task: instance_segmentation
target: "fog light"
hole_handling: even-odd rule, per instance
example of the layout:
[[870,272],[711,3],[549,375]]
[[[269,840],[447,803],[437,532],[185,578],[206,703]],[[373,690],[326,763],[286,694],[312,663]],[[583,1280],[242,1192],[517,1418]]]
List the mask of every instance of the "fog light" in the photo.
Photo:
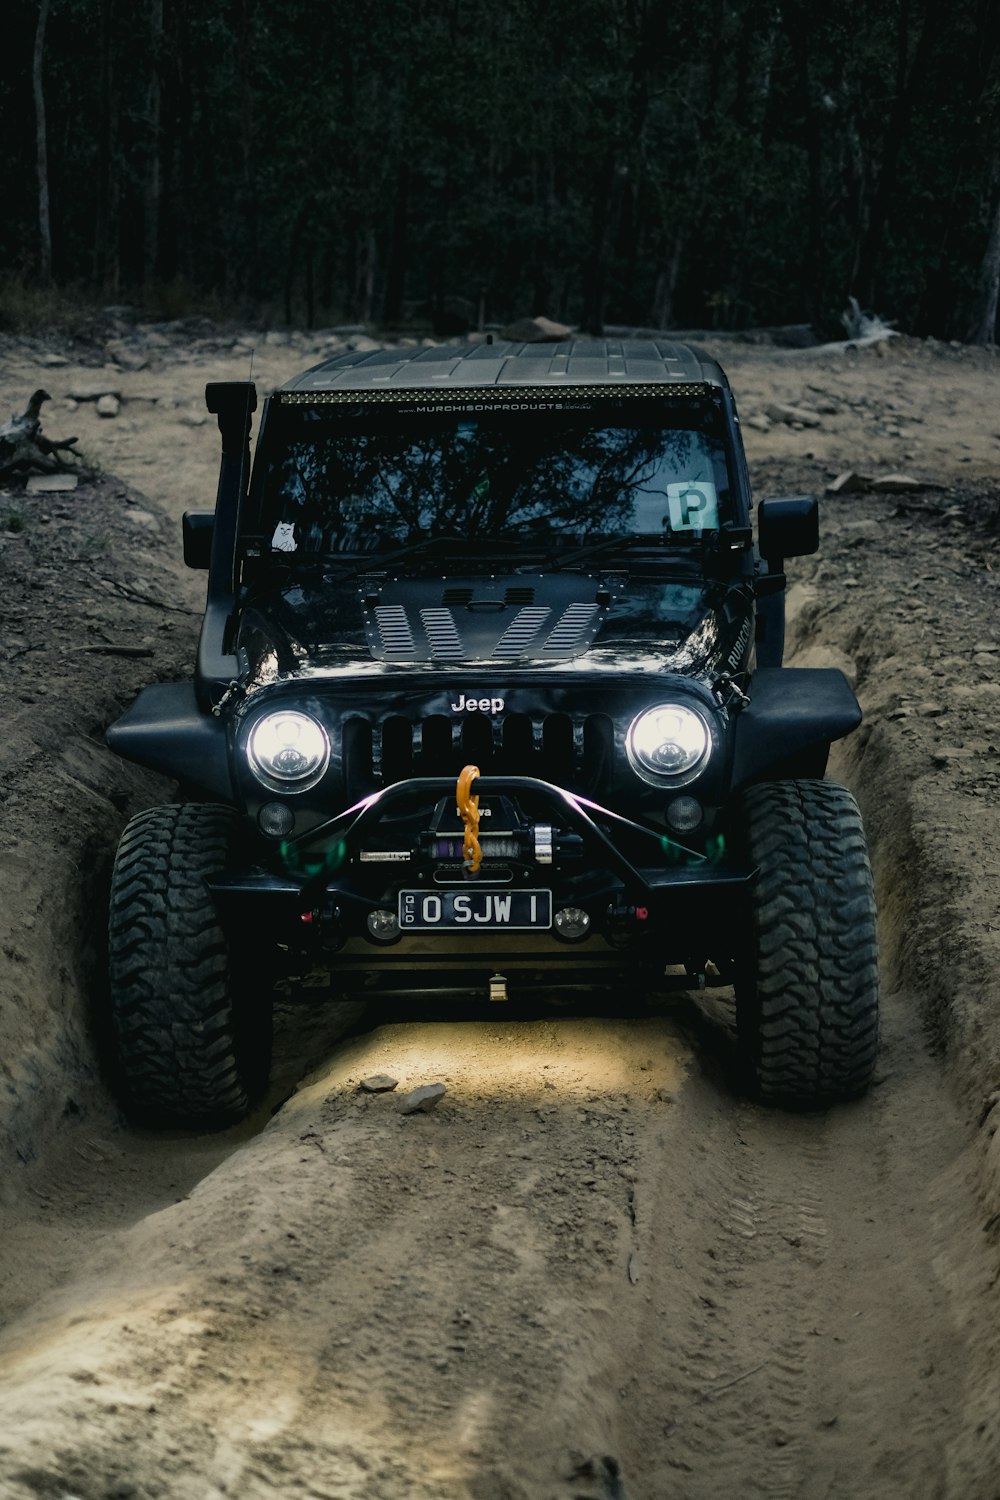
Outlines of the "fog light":
[[258,812],[258,824],[261,830],[266,836],[274,838],[288,837],[294,826],[294,815],[291,809],[279,802],[270,802],[263,805]]
[[368,914],[366,923],[369,934],[374,941],[382,943],[393,943],[400,937],[400,929],[398,919],[395,913],[385,909],[377,909]]
[[704,810],[698,800],[691,796],[679,796],[668,803],[665,814],[667,823],[678,832],[691,832],[701,824]]
[[580,908],[568,907],[556,912],[553,919],[553,928],[555,935],[565,941],[574,942],[585,938],[590,931],[591,920],[587,912]]

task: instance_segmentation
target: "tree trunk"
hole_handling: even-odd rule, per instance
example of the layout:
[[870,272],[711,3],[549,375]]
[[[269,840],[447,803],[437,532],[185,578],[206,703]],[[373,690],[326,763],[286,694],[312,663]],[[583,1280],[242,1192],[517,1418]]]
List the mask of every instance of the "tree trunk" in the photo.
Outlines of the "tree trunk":
[[406,269],[410,179],[409,161],[403,159],[398,165],[389,250],[387,260],[385,290],[383,304],[383,319],[388,324],[398,324],[402,317]]
[[365,325],[371,322],[373,312],[377,255],[377,244],[375,229],[370,227],[360,233],[357,240],[355,285],[353,298],[357,320]]
[[292,320],[294,280],[298,261],[301,243],[307,219],[312,206],[308,199],[301,205],[294,221],[290,237],[286,269],[284,292],[284,315],[286,326],[291,326]]
[[195,101],[194,92],[194,64],[195,50],[192,44],[190,12],[185,0],[179,0],[172,8],[175,18],[174,64],[176,79],[175,175],[177,182],[173,215],[173,231],[177,272],[189,282],[194,282],[196,259],[192,219],[195,196],[195,176],[196,146],[194,135]]
[[583,316],[583,325],[587,333],[599,338],[603,332],[604,314],[613,247],[615,240],[625,168],[619,160],[615,149],[607,151],[593,202],[591,241],[593,248],[586,271]]
[[45,102],[42,81],[45,35],[50,0],[40,0],[40,4],[34,44],[32,76],[35,112],[39,229],[39,270],[42,284],[49,285],[52,277],[52,248],[50,218]]
[[244,258],[240,289],[242,296],[255,291],[258,285],[259,267],[259,197],[256,186],[254,97],[252,0],[242,0],[237,27],[237,58],[239,82],[239,107],[242,180],[242,216],[244,224]]
[[162,189],[161,164],[161,64],[163,49],[163,0],[149,0],[149,25],[150,61],[146,97],[146,119],[147,139],[143,210],[143,280],[148,283],[155,275],[160,265],[160,213]]
[[822,142],[819,117],[814,100],[810,48],[813,20],[811,12],[786,3],[784,10],[785,30],[796,71],[803,118],[808,177],[807,230],[804,256],[800,274],[802,286],[805,290],[809,319],[815,328],[821,325],[823,313],[820,281],[823,263],[823,234],[824,200],[822,186]]
[[307,236],[304,253],[304,284],[306,307],[306,328],[311,331],[315,325],[314,257],[314,245],[311,238]]
[[990,226],[987,244],[981,263],[972,319],[967,336],[968,342],[992,346],[996,340],[998,301],[1000,294],[1000,155],[994,157],[992,179]]
[[114,44],[117,0],[102,0],[100,26],[100,60],[98,85],[99,135],[94,232],[93,277],[101,292],[117,300],[120,286],[120,192],[121,166],[118,156],[119,95],[114,63]]
[[653,303],[651,312],[653,326],[658,329],[669,329],[674,323],[674,297],[680,268],[683,245],[683,238],[679,233],[675,239],[668,261],[657,274]]
[[880,169],[869,209],[867,229],[860,247],[856,292],[862,305],[873,306],[876,295],[876,275],[886,230],[891,196],[897,180],[898,164],[906,139],[913,105],[928,69],[932,67],[937,40],[949,13],[937,7],[936,0],[928,0],[922,28],[907,72],[908,34],[908,2],[901,5],[898,33],[896,90],[886,132]]

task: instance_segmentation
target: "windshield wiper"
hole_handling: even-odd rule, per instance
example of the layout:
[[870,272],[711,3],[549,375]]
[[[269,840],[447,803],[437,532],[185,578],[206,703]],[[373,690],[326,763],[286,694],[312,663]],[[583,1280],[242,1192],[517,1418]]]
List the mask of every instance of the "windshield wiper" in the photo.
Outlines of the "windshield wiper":
[[377,549],[364,554],[365,564],[347,577],[360,574],[381,572],[404,560],[408,560],[434,553],[438,549],[456,556],[460,562],[467,558],[487,556],[495,560],[523,561],[524,553],[543,550],[530,544],[526,547],[518,538],[506,534],[498,536],[476,536],[462,537],[453,535],[429,537],[408,546],[387,552]]
[[431,551],[443,543],[447,546],[470,548],[468,539],[450,536],[446,537],[425,537],[420,541],[392,551],[376,548],[360,550],[355,548],[338,551],[314,552],[275,550],[270,554],[272,563],[284,562],[293,567],[313,566],[328,567],[332,564],[350,565],[352,571],[345,576],[349,578],[368,572],[379,571],[401,559],[415,556]]
[[701,538],[693,535],[683,538],[675,534],[670,534],[668,543],[662,534],[620,534],[606,537],[571,552],[563,556],[556,554],[551,563],[552,570],[560,570],[577,564],[587,559],[620,551],[644,550],[648,552],[664,553],[668,547],[688,549],[701,546]]

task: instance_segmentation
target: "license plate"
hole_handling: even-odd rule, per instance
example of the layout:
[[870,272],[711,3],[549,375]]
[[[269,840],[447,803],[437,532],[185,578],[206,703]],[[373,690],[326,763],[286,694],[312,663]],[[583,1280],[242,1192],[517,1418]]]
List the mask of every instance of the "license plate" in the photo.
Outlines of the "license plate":
[[472,891],[438,891],[404,890],[399,893],[398,911],[400,927],[404,930],[466,929],[470,931],[493,930],[517,931],[552,928],[552,892],[546,890],[489,891],[481,889]]

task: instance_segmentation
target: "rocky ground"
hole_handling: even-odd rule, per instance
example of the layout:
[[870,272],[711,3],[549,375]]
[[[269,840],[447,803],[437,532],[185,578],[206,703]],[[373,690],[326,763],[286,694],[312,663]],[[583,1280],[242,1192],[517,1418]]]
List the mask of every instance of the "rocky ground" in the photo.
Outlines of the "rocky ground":
[[[825,499],[821,555],[790,565],[794,660],[841,665],[856,685],[867,718],[830,767],[859,794],[870,834],[880,902],[886,1017],[877,1086],[865,1101],[818,1117],[782,1116],[741,1099],[729,1082],[727,1011],[632,997],[585,1010],[547,1006],[534,1016],[372,1013],[319,1003],[282,1012],[273,1090],[252,1121],[222,1136],[151,1136],[125,1124],[105,1077],[99,997],[102,882],[123,820],[171,789],[109,755],[101,732],[145,681],[185,674],[193,651],[204,579],[179,567],[179,513],[213,503],[218,433],[200,404],[205,380],[246,378],[252,342],[199,323],[137,330],[125,322],[85,345],[9,340],[0,349],[0,410],[18,411],[41,385],[45,432],[78,439],[101,475],[70,490],[0,495],[3,744],[0,748],[0,1135],[6,1167],[0,1187],[0,1492],[5,1500],[210,1500],[296,1496],[364,1500],[659,1500],[666,1496],[988,1498],[1000,1468],[997,1277],[1000,1272],[1000,849],[999,368],[991,354],[901,339],[855,352],[792,351],[719,343],[743,413],[757,494],[821,491],[848,470],[866,479]],[[261,390],[363,333],[260,340],[251,357]],[[430,1114],[401,1114],[400,1094],[436,1081],[448,1091]],[[360,1082],[380,1072],[399,1081],[395,1091],[369,1095]],[[879,493],[871,482],[902,472],[920,484]]]

